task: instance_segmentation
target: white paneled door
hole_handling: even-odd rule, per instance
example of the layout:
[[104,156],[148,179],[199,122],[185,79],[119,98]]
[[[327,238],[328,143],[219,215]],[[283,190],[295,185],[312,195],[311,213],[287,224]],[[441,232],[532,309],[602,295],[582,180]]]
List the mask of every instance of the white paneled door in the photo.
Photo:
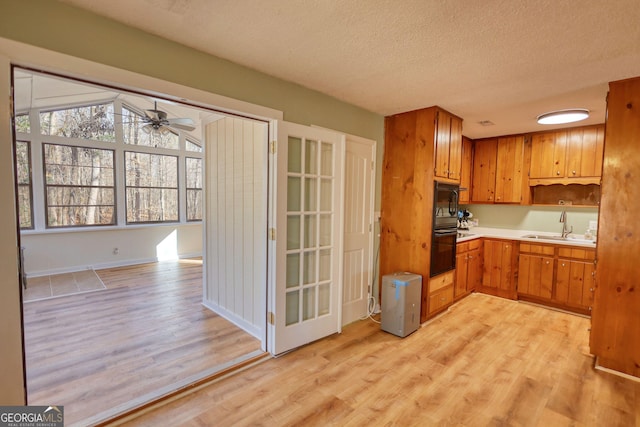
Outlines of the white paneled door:
[[367,314],[369,291],[372,279],[373,221],[373,190],[374,186],[373,177],[375,145],[375,141],[352,137],[347,137],[346,144],[345,164],[344,247],[343,299],[342,324],[346,325],[363,317]]
[[344,143],[340,135],[330,131],[288,123],[279,122],[276,152],[274,158],[277,188],[275,222],[276,233],[275,248],[275,295],[271,301],[273,330],[269,347],[272,353],[279,354],[340,331],[341,327],[341,290],[343,241],[342,235]]

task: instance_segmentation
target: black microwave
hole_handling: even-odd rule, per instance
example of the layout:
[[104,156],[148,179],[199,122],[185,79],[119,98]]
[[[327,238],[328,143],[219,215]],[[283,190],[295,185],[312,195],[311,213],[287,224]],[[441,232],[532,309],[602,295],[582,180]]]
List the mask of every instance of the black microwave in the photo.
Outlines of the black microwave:
[[434,230],[449,229],[453,229],[457,228],[458,214],[459,186],[455,184],[444,183],[436,181],[434,182],[433,227]]

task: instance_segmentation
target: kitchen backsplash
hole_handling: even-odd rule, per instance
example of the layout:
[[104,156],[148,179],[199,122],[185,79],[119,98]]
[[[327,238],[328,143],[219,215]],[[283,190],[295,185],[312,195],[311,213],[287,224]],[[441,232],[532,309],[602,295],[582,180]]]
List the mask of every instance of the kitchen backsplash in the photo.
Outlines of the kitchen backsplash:
[[486,227],[527,230],[531,231],[552,232],[560,233],[562,226],[559,221],[561,212],[566,209],[567,228],[573,227],[574,234],[584,234],[589,226],[589,221],[594,221],[598,219],[598,208],[592,208],[561,206],[556,207],[536,206],[498,205],[464,205],[459,209],[466,209],[473,214],[473,219],[479,222],[479,226]]

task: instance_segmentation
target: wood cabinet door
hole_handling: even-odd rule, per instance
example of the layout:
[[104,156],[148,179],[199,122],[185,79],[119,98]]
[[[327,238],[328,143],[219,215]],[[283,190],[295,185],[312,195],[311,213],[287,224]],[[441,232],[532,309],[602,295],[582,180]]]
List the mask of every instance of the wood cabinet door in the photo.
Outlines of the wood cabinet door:
[[437,114],[434,146],[435,150],[434,163],[434,177],[449,178],[449,158],[451,134],[451,126],[452,116],[445,111],[439,110]]
[[467,254],[467,293],[475,290],[482,285],[483,268],[481,252],[480,249],[472,249]]
[[448,178],[459,182],[461,178],[462,142],[462,120],[451,115],[450,124],[449,155],[448,162]]
[[512,263],[513,247],[512,243],[492,240],[485,240],[484,245],[483,285],[485,287],[510,291],[513,287],[513,283],[512,279],[513,273]]
[[473,163],[471,201],[484,203],[489,202],[493,202],[495,197],[496,173],[497,150],[498,138],[490,138],[492,139],[477,140],[475,144]]
[[603,160],[604,136],[604,125],[598,126],[572,129],[568,131],[567,150],[567,160],[566,173],[567,177],[597,177],[601,176]]
[[558,261],[556,279],[556,291],[554,297],[555,301],[572,307],[583,308],[590,308],[593,298],[594,275],[593,277],[594,267],[593,262],[578,261],[565,259],[560,258]]
[[519,294],[528,295],[548,300],[552,299],[553,275],[553,269],[554,261],[553,257],[549,257],[526,254],[520,254],[519,261],[517,290]]
[[556,132],[546,132],[532,135],[531,148],[531,157],[529,173],[529,178],[557,178],[565,176],[565,171],[566,149],[568,136],[566,131],[560,131]]
[[473,142],[469,139],[463,136],[462,141],[461,168],[460,183],[460,187],[468,190],[464,191],[460,191],[459,202],[461,204],[465,204],[470,202],[471,184],[472,161],[473,157]]
[[467,279],[468,265],[467,252],[465,252],[456,254],[456,268],[454,294],[454,298],[457,298],[466,294],[467,290]]
[[524,172],[523,158],[524,154],[524,135],[508,137],[498,138],[497,145],[496,178],[495,176],[495,203],[520,203],[522,196],[522,183]]

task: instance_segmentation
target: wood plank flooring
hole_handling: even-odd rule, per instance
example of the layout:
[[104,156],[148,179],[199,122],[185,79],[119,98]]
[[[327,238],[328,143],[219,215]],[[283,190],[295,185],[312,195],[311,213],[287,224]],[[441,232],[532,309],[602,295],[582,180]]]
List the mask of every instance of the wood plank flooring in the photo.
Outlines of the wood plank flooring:
[[178,425],[183,426],[240,426],[257,425],[280,426],[391,426],[504,426],[640,426],[640,383],[593,369],[594,361],[588,351],[589,319],[536,306],[481,294],[473,294],[405,339],[382,332],[379,325],[367,320],[347,326],[341,334],[329,337],[276,359],[272,359],[206,387],[128,422],[132,426]]
[[181,260],[102,270],[97,272],[106,286],[106,290],[26,303],[24,307],[28,400],[30,405],[64,405],[66,426],[75,423],[87,426],[87,420],[106,413],[112,408],[133,403],[171,385],[261,349],[259,341],[201,305],[202,297],[202,260]]

